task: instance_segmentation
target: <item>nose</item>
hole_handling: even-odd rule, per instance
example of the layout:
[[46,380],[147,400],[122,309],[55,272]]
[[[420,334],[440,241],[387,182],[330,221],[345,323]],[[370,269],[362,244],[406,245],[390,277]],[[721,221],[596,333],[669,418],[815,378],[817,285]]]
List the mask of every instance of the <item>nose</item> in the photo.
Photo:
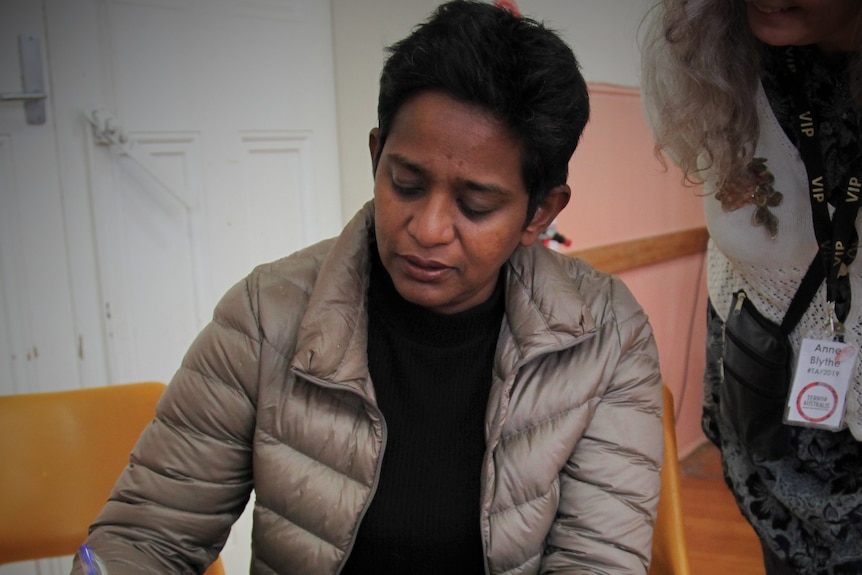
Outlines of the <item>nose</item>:
[[455,215],[453,211],[456,207],[451,205],[452,201],[432,193],[421,202],[417,202],[408,222],[407,230],[411,237],[422,247],[427,248],[450,243],[455,237]]

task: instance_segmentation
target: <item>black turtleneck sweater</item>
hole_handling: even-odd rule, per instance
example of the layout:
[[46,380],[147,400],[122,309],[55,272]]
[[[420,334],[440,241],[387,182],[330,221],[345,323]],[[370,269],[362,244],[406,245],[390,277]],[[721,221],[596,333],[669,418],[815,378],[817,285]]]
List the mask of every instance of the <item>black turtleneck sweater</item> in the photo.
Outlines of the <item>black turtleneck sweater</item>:
[[378,257],[376,245],[371,244],[372,266],[369,293],[368,361],[371,378],[386,423],[387,435],[379,483],[342,575],[427,574],[484,574],[484,554],[480,532],[480,477],[485,448],[484,422],[492,376],[492,363],[504,310],[502,277],[490,299],[470,310],[450,315],[437,314],[402,299]]

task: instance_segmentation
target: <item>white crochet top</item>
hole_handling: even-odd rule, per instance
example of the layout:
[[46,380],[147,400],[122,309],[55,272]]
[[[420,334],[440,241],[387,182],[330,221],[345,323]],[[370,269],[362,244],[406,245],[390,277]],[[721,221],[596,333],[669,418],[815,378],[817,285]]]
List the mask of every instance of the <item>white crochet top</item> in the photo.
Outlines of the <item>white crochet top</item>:
[[[805,166],[796,148],[786,135],[772,112],[762,86],[757,95],[757,106],[761,127],[755,156],[767,158],[766,167],[775,177],[774,188],[784,194],[781,205],[770,210],[778,217],[778,236],[771,239],[764,227],[751,224],[755,207],[751,205],[726,213],[712,193],[715,189],[714,182],[705,184],[704,208],[709,235],[707,282],[711,302],[722,319],[726,319],[734,292],[743,288],[762,315],[779,324],[817,250],[817,243],[814,235]],[[862,351],[862,252],[849,268],[852,299],[851,311],[845,321],[846,339]],[[798,352],[801,338],[821,328],[827,319],[825,281],[790,337],[794,352]],[[855,377],[851,383],[844,420],[857,440],[862,441],[862,358],[857,358]],[[861,209],[855,224],[860,231]]]

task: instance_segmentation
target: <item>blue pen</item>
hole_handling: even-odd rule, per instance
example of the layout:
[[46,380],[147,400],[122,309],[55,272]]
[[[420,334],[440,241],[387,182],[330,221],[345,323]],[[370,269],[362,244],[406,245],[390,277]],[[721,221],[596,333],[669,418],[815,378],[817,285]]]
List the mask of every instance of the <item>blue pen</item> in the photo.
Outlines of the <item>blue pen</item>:
[[82,544],[79,548],[79,555],[84,568],[85,575],[104,575],[103,571],[101,568],[101,562],[87,544]]

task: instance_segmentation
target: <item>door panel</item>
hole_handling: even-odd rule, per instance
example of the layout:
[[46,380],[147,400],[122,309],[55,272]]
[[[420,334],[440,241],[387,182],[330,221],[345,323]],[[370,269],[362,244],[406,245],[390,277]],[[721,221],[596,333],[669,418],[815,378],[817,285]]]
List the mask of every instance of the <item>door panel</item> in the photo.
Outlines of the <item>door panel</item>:
[[109,149],[97,151],[104,166],[94,163],[90,168],[109,178],[110,192],[94,194],[94,211],[98,243],[110,372],[112,381],[170,380],[179,365],[183,354],[204,321],[202,286],[206,281],[203,265],[205,236],[202,222],[202,168],[200,160],[200,138],[195,134],[149,133],[128,135],[127,153]]
[[301,245],[309,241],[316,235],[313,224],[316,220],[312,167],[315,159],[311,156],[311,139],[306,132],[251,132],[242,134],[240,159],[242,175],[243,189],[248,190],[245,215],[249,222],[265,220],[271,211],[281,215],[276,226],[253,226],[253,231],[249,236],[249,252],[261,255],[262,261],[268,261],[284,255],[281,246],[285,244]]
[[[47,123],[27,124],[23,103],[15,101],[0,102],[0,318],[2,322],[0,329],[0,393],[9,394],[32,390],[77,388],[76,338],[68,279],[68,262],[66,251],[55,139],[49,99]],[[3,0],[0,22],[0,93],[15,93],[23,91],[18,39],[21,34],[36,37],[40,46],[44,82],[50,98],[51,88],[47,72],[45,33],[39,5],[25,0]]]

